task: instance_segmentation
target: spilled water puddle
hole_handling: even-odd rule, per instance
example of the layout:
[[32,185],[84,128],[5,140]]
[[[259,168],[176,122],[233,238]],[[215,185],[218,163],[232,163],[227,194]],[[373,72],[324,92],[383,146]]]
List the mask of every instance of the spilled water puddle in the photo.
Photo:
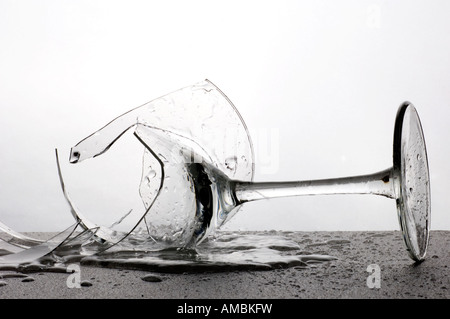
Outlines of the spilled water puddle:
[[326,255],[299,255],[300,246],[292,240],[279,235],[275,235],[252,233],[247,234],[231,233],[222,233],[214,239],[205,242],[194,250],[169,248],[155,251],[135,250],[116,250],[81,259],[81,265],[88,265],[118,268],[135,269],[166,273],[218,272],[246,270],[269,270],[299,266],[307,266],[312,263],[328,262],[337,258]]
[[[35,260],[27,260],[26,256],[34,254],[22,254],[23,261],[20,263],[16,253],[0,256],[0,260],[7,261],[7,257],[11,256],[11,263],[0,263],[0,270],[23,273],[44,272],[56,272],[67,273],[67,266],[74,263],[84,266],[148,271],[160,273],[190,273],[265,270],[271,270],[283,268],[306,268],[314,264],[329,262],[338,258],[324,254],[315,254],[305,253],[297,242],[282,232],[220,232],[194,249],[166,248],[156,247],[154,242],[148,241],[144,242],[141,238],[129,237],[118,244],[103,251],[105,244],[98,241],[87,232],[74,233],[50,252]],[[14,274],[4,274],[5,278]],[[24,278],[28,276],[16,274]],[[3,276],[0,272],[0,281]],[[43,251],[40,247],[37,251]]]

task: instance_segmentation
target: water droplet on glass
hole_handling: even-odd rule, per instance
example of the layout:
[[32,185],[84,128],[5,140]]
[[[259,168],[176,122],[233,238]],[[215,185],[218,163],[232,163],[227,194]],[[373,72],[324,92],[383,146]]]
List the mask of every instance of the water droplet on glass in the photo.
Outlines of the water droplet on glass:
[[232,171],[234,171],[236,169],[237,163],[237,157],[235,156],[231,156],[233,157],[229,157],[225,160],[225,164],[226,168]]
[[149,178],[150,179],[155,177],[156,176],[156,172],[153,170],[152,170],[147,174],[147,178]]

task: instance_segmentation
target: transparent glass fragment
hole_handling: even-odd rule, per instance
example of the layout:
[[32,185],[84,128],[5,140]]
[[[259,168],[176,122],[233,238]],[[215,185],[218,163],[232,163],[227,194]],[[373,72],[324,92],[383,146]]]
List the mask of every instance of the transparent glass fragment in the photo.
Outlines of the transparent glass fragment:
[[8,234],[14,238],[18,241],[23,245],[33,245],[38,244],[43,242],[42,240],[36,239],[31,237],[15,231],[11,228],[2,222],[0,220],[0,232],[4,232]]
[[67,240],[72,234],[78,226],[78,222],[68,228],[62,232],[53,237],[49,240],[45,242],[22,251],[12,254],[0,256],[0,264],[14,264],[18,265],[26,263],[30,263],[35,261],[50,253]]
[[[142,105],[118,117],[101,129],[81,141],[71,150],[70,161],[74,163],[100,155],[106,151],[129,129],[139,124],[161,129],[192,141],[201,146],[217,167],[223,171],[230,178],[247,181],[252,180],[254,171],[254,161],[253,148],[247,128],[240,114],[228,98],[213,84],[208,79],[197,84],[178,90]],[[229,166],[230,158],[240,158],[236,165]]]
[[93,223],[80,212],[76,208],[71,199],[67,190],[62,174],[61,167],[59,161],[58,151],[55,149],[56,161],[58,170],[58,174],[62,190],[65,198],[69,206],[72,215],[75,219],[85,230],[92,229],[97,229],[96,234],[101,240],[106,241],[112,240],[113,232],[106,228],[97,225]]
[[0,256],[5,255],[7,255],[20,252],[24,250],[25,249],[30,248],[28,247],[20,246],[16,244],[12,244],[2,238],[0,238]]

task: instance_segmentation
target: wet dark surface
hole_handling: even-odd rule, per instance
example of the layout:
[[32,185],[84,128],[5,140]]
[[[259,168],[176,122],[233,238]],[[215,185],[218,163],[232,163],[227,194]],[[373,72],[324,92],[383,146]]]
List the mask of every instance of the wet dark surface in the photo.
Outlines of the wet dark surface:
[[[268,233],[269,236],[280,235],[298,243],[298,249],[286,250],[287,255],[316,256],[310,260],[303,258],[301,262],[295,265],[273,265],[272,269],[264,270],[239,269],[219,271],[203,271],[179,273],[163,273],[155,271],[105,268],[91,265],[79,265],[79,273],[34,272],[25,276],[15,275],[13,271],[0,271],[0,298],[190,298],[213,299],[224,298],[268,298],[272,299],[297,298],[450,298],[449,261],[450,231],[432,231],[426,260],[418,265],[408,258],[399,230],[387,232],[284,232]],[[380,271],[379,282],[381,288],[369,288],[368,277],[374,274],[368,271],[369,265],[377,265]],[[329,255],[338,258],[334,260],[322,261],[316,257],[322,255]],[[68,288],[74,280],[90,284],[83,284],[78,288]],[[33,280],[22,280],[30,276]]]

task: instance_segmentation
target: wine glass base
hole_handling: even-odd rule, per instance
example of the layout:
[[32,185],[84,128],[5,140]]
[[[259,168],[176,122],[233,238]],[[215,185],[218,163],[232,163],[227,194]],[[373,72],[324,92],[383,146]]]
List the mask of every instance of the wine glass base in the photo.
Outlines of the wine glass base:
[[418,261],[424,260],[429,241],[429,237],[431,210],[429,172],[426,148],[424,136],[420,120],[417,112],[414,106],[410,102],[405,102],[400,107],[397,114],[394,133],[394,172],[396,183],[396,196],[397,208],[400,226],[407,249],[410,256],[413,260]]

